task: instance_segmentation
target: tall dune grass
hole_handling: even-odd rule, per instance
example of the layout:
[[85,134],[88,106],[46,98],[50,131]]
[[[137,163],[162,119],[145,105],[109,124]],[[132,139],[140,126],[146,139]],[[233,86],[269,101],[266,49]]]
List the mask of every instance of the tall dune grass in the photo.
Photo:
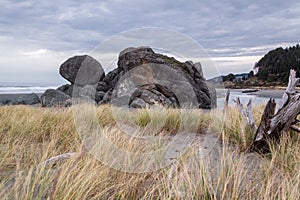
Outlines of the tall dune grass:
[[[120,113],[125,121],[129,118],[133,119],[133,123],[143,130],[147,128],[154,131],[157,124],[164,120],[163,125],[158,135],[176,135],[180,130],[180,125],[185,119],[185,126],[181,128],[196,132],[200,136],[208,131],[212,132],[224,142],[220,147],[219,153],[213,153],[200,159],[197,153],[199,146],[197,142],[193,143],[189,151],[171,165],[163,169],[146,173],[128,173],[116,170],[106,166],[85,151],[75,126],[71,107],[63,109],[20,106],[1,106],[0,111],[0,199],[146,199],[300,199],[300,138],[296,133],[292,132],[286,134],[282,137],[279,145],[273,145],[271,155],[262,156],[252,153],[243,153],[249,146],[254,135],[245,125],[241,125],[243,120],[235,108],[231,108],[225,119],[222,111],[205,112],[198,110],[189,110],[182,114],[180,109],[168,109],[161,117],[159,112],[152,112],[146,109]],[[99,106],[97,110],[97,119],[99,123],[116,143],[126,149],[137,151],[144,151],[143,146],[135,144],[133,140],[126,139],[118,129],[111,107],[107,106]],[[45,166],[40,164],[47,159],[68,152],[77,152],[74,156],[54,166]],[[258,124],[263,107],[254,107],[254,117]],[[224,145],[228,140],[232,145]],[[157,120],[151,121],[151,117]]]

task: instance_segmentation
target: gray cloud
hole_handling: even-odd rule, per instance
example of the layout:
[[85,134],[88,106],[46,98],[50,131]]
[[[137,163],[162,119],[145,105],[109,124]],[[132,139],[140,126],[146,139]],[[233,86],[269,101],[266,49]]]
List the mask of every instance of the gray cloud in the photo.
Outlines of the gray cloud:
[[[52,52],[52,59],[63,59],[61,55],[68,55],[72,52],[86,53],[92,50],[95,46],[109,37],[120,32],[135,28],[146,27],[159,27],[171,29],[178,31],[194,39],[205,48],[212,57],[249,57],[239,64],[240,59],[232,59],[235,63],[228,64],[224,58],[224,64],[218,59],[216,64],[222,68],[222,73],[233,71],[236,66],[237,71],[246,71],[250,69],[255,61],[256,56],[262,56],[269,50],[281,45],[291,45],[299,42],[300,28],[300,4],[297,0],[287,1],[272,0],[262,1],[239,1],[235,0],[225,1],[185,1],[181,0],[167,1],[120,0],[104,1],[74,1],[70,0],[60,1],[56,0],[50,1],[33,1],[1,0],[0,5],[0,34],[2,42],[0,59],[5,61],[0,62],[0,70],[5,71],[9,60],[21,58],[19,52],[33,52],[42,49],[46,49]],[[42,64],[28,60],[28,68],[35,68]],[[46,61],[45,66],[51,63],[44,57]],[[14,69],[18,67],[14,61]],[[59,66],[52,66],[55,70]],[[0,74],[0,80],[4,79]],[[39,56],[46,56],[47,53]]]

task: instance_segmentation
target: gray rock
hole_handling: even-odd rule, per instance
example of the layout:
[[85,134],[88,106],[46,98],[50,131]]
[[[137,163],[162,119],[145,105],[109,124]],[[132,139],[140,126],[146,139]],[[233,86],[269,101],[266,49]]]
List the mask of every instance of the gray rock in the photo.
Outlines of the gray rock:
[[12,100],[8,98],[4,98],[0,99],[0,105],[12,105]]
[[110,102],[112,94],[112,90],[110,90],[106,92],[103,98],[99,103],[100,104],[105,104]]
[[80,89],[80,96],[83,97],[89,97],[93,99],[95,99],[96,89],[94,85],[86,85]]
[[66,85],[63,85],[57,88],[57,90],[61,91],[67,95],[70,96],[72,96],[73,88],[75,86],[68,84],[64,84]]
[[20,104],[27,105],[32,105],[39,104],[41,102],[39,96],[37,94],[33,93],[29,94],[24,94],[19,96],[16,100],[15,104],[20,105]]
[[1,95],[0,98],[0,105],[33,105],[38,104],[40,103],[40,99],[38,95],[34,93],[30,93],[32,94],[13,94]]
[[[158,103],[167,107],[177,107],[191,105],[194,109],[195,107],[209,109],[216,107],[216,97],[214,88],[209,87],[203,75],[202,67],[200,63],[194,63],[191,61],[181,62],[171,57],[156,53],[149,47],[140,47],[136,48],[130,47],[120,52],[118,62],[118,67],[110,72],[105,76],[101,65],[94,59],[89,56],[76,56],[69,59],[60,66],[60,74],[72,83],[72,85],[67,85],[57,88],[61,91],[70,96],[76,97],[87,96],[93,98],[97,103],[101,104],[116,101],[122,97],[129,96],[128,107],[144,107],[145,103],[150,105]],[[72,87],[76,77],[76,87]],[[93,88],[86,85],[96,85]]]
[[204,76],[201,64],[202,63],[198,62],[193,65],[194,69],[195,72],[196,70],[199,74],[199,78],[203,79],[204,81],[205,79],[204,80]]
[[109,90],[109,86],[106,82],[102,81],[100,82],[98,82],[96,88],[97,91],[107,92]]
[[48,89],[42,94],[41,98],[41,102],[43,107],[51,107],[55,106],[66,107],[71,105],[72,104],[71,99],[71,97],[62,92],[58,90],[52,89]]
[[[175,82],[184,80],[190,87],[191,92],[185,91],[189,88],[183,87],[177,87],[177,96],[180,92],[187,96],[183,103],[186,104],[191,100],[191,95],[195,96],[198,102],[196,106],[200,108],[208,109],[216,107],[216,100],[211,98],[215,98],[214,93],[214,88],[208,88],[207,84],[203,75],[201,63],[194,63],[190,61],[184,63],[180,62],[173,58],[156,53],[149,47],[139,47],[137,48],[128,48],[120,53],[118,63],[118,70],[114,70],[113,76],[110,77],[111,85],[110,83],[110,88],[114,88],[116,84],[125,72],[130,72],[132,80],[138,88],[142,83],[147,84],[155,83],[157,79],[162,80],[169,83],[167,87],[156,88],[156,90],[167,98],[174,97],[174,94],[168,94],[168,92],[163,90],[177,83]],[[136,69],[142,65],[144,70]],[[152,66],[148,66],[147,64],[152,64]],[[173,98],[172,102],[174,102]]]
[[145,55],[151,53],[149,54],[154,54],[154,51],[148,46],[143,46],[139,47],[129,47],[120,52],[119,56],[122,56],[128,53],[139,52],[137,53],[141,56],[138,57],[143,57],[140,55]]
[[96,84],[99,81],[104,78],[104,71],[99,62],[93,58],[87,55],[83,55],[81,56],[75,56],[65,61],[60,67],[59,71],[60,75],[69,81],[73,84],[76,82],[77,85],[82,85],[80,86]]
[[143,99],[137,98],[133,100],[129,106],[129,107],[134,108],[146,108],[149,104],[146,103]]
[[120,74],[121,70],[120,70],[117,68],[113,70],[108,73],[103,80],[103,82],[105,82],[110,88],[116,84],[119,79],[118,76]]
[[175,97],[174,93],[164,86],[157,84],[147,84],[149,85],[145,85],[141,86],[134,91],[129,101],[129,107],[136,108],[145,108],[147,104],[149,106],[156,105],[161,105],[165,107],[172,107],[174,108],[179,107],[178,101],[176,101],[176,97]]
[[101,91],[97,91],[95,95],[95,101],[98,103],[103,100],[104,96],[105,96],[105,92]]

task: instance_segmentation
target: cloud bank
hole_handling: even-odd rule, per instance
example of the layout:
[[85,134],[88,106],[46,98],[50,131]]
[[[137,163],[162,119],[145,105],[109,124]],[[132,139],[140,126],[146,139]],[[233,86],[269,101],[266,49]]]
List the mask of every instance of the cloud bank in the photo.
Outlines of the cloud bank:
[[56,0],[50,1],[36,1],[30,0],[22,2],[14,0],[0,0],[0,72],[0,81],[21,81],[62,83],[57,72],[57,68],[66,58],[75,54],[89,53],[100,43],[111,36],[120,32],[136,28],[147,27],[160,27],[178,31],[192,38],[205,48],[219,70],[223,74],[231,72],[240,72],[249,71],[257,60],[270,50],[277,47],[293,45],[299,43],[300,27],[300,4],[297,0],[285,1],[272,0],[262,1],[255,0],[242,2],[237,0],[221,1],[183,1],[179,0],[169,1],[118,0],[102,1],[80,1],[72,0],[60,1]]

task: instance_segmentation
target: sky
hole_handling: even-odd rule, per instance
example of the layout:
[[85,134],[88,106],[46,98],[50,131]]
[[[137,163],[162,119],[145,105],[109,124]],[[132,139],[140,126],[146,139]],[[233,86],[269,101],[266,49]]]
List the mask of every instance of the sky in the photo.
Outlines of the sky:
[[141,0],[104,0],[100,1],[82,0],[48,0],[32,1],[0,0],[0,82],[19,82],[46,83],[59,85],[65,82],[58,74],[59,65],[69,57],[76,55],[88,54],[100,44],[117,34],[130,30],[148,27],[156,27],[175,31],[192,39],[205,49],[220,74],[248,72],[253,68],[254,63],[269,51],[280,46],[287,47],[299,43],[300,27],[300,2],[295,0],[286,1],[278,0],[255,0],[249,1],[227,0],[200,0],[192,0],[188,1],[182,0],[157,1]]

